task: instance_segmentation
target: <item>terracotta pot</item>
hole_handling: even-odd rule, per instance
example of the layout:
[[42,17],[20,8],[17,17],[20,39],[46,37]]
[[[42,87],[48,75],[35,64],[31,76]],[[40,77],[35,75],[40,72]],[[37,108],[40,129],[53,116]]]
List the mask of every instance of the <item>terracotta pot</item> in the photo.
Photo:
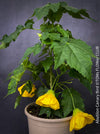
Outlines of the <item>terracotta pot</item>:
[[40,118],[32,115],[28,113],[27,109],[30,105],[34,105],[32,103],[28,105],[25,107],[25,113],[27,117],[28,120],[29,134],[74,134],[74,132],[69,132],[69,124],[71,117],[68,117],[60,119],[50,119]]

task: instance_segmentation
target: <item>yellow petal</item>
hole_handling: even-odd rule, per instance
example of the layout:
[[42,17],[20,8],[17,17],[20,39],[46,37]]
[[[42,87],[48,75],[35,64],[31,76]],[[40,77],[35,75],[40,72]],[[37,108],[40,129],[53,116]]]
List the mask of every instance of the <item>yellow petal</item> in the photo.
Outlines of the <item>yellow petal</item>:
[[93,123],[93,122],[95,119],[92,115],[87,113],[82,112],[78,113],[81,115],[79,116],[83,116],[87,122],[87,124],[89,124]]
[[93,116],[90,114],[85,113],[78,109],[76,109],[73,111],[73,115],[72,118],[70,122],[70,131],[75,130],[79,130],[86,126],[88,124],[94,123],[92,122],[95,120]]
[[48,90],[48,92],[41,96],[36,100],[36,104],[37,104],[44,107],[49,107],[55,110],[59,109],[60,107],[59,103],[54,94],[53,90]]
[[72,116],[72,119],[70,121],[70,130],[71,132],[74,128],[75,124],[75,121]]
[[[32,89],[30,93],[29,94],[27,90],[26,89],[22,95],[22,97],[30,97],[31,98],[35,95],[34,92],[36,89],[34,84],[32,87]],[[26,83],[23,84],[23,85],[18,88],[18,90],[21,96],[22,90],[23,86],[24,87]]]
[[71,132],[74,128],[74,130],[79,130],[85,126],[86,125],[85,122],[85,118],[76,116],[73,116],[70,122],[70,130]]
[[86,122],[85,118],[77,115],[75,121],[75,128],[73,129],[78,130],[79,130],[86,126],[87,122]]
[[23,85],[18,88],[18,90],[21,96],[22,91],[21,91],[24,86],[25,86],[25,82]]

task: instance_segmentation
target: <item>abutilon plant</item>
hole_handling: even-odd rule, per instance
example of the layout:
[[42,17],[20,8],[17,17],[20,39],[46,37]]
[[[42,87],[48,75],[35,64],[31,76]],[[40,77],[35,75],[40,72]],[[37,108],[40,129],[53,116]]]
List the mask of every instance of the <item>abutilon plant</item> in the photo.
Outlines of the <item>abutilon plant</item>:
[[[87,124],[83,121],[83,125],[84,126],[78,126],[76,119],[80,117],[82,120],[85,120],[84,113],[79,111],[85,111],[85,108],[83,100],[77,90],[69,87],[69,84],[71,84],[73,79],[77,79],[91,92],[92,75],[91,71],[92,63],[92,58],[95,57],[90,46],[85,42],[79,39],[75,39],[72,35],[71,31],[67,28],[66,31],[60,23],[62,17],[65,13],[71,16],[76,19],[83,19],[87,18],[93,20],[89,15],[86,9],[78,9],[70,6],[65,2],[60,2],[56,3],[49,3],[40,8],[36,8],[30,18],[26,21],[24,25],[18,25],[15,31],[9,35],[5,34],[0,41],[1,42],[0,49],[6,48],[10,46],[11,42],[16,41],[17,37],[21,34],[21,32],[27,29],[33,30],[37,30],[37,38],[39,38],[39,42],[38,42],[32,46],[27,48],[22,58],[18,67],[12,71],[9,77],[8,91],[7,96],[16,92],[18,87],[19,95],[16,99],[15,105],[15,109],[19,104],[22,97],[31,97],[35,98],[36,105],[40,105],[39,114],[40,115],[46,114],[47,118],[63,118],[69,116],[73,112],[74,115],[71,122],[70,130],[76,129],[80,129]],[[32,80],[25,81],[20,87],[20,82],[22,82],[22,78],[27,70],[31,72]],[[39,20],[43,19],[43,23],[40,25],[40,29],[36,29],[34,26],[35,21],[34,20],[35,16]],[[72,77],[70,78],[72,79],[60,81],[60,77],[64,75]],[[37,63],[33,63],[30,59],[33,55],[33,57],[37,56]],[[35,84],[38,81],[42,82],[39,87],[36,87]],[[75,115],[75,109],[80,109]],[[91,124],[94,119],[91,114]],[[86,115],[86,119],[90,116]],[[77,124],[72,125],[73,122]]]

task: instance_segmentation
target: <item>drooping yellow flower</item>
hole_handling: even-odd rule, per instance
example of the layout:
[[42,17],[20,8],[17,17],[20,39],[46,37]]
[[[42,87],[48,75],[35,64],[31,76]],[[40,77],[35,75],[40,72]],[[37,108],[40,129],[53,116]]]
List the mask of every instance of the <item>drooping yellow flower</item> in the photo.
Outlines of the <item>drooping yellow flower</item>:
[[37,98],[39,99],[36,100],[36,104],[37,104],[44,107],[49,107],[55,110],[59,109],[60,107],[59,103],[56,97],[55,98],[55,94],[53,90],[48,90],[48,92],[43,95]]
[[34,84],[32,87],[32,89],[30,93],[29,94],[27,90],[26,89],[23,93],[23,95],[22,93],[22,89],[25,85],[26,83],[23,84],[23,85],[18,88],[18,90],[21,96],[21,93],[23,98],[24,97],[28,97],[32,98],[34,96],[34,92],[36,89]]
[[73,115],[71,120],[70,123],[70,131],[75,130],[79,130],[86,126],[88,124],[94,123],[92,122],[95,120],[93,116],[91,114],[85,113],[80,110],[77,108],[76,107],[73,111]]

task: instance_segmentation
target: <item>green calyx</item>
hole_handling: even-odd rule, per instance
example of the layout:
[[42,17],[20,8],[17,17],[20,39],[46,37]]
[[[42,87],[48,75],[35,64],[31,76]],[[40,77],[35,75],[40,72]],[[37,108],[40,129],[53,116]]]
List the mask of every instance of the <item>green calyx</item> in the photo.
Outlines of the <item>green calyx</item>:
[[78,113],[82,111],[78,108],[75,108],[73,111],[73,116],[74,116]]
[[55,92],[51,89],[46,92],[49,94],[53,94],[55,97]]

